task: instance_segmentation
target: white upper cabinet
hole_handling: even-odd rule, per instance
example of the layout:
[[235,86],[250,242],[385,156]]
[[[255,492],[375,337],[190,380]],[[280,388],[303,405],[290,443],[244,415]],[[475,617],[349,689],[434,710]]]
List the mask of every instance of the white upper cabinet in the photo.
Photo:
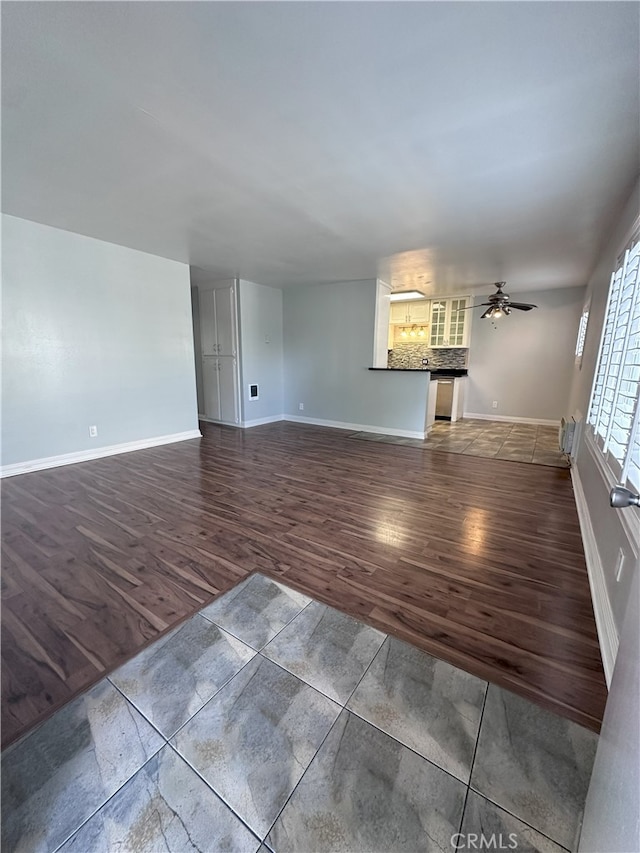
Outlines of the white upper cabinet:
[[390,312],[390,323],[402,325],[411,324],[425,324],[429,322],[429,300],[415,300],[415,301],[391,303]]
[[200,335],[203,356],[236,355],[236,325],[235,290],[233,286],[208,290],[200,289],[199,296]]
[[470,304],[467,297],[455,297],[457,298],[432,300],[430,321],[429,344],[432,348],[443,347],[468,347],[469,339],[470,319],[466,307]]

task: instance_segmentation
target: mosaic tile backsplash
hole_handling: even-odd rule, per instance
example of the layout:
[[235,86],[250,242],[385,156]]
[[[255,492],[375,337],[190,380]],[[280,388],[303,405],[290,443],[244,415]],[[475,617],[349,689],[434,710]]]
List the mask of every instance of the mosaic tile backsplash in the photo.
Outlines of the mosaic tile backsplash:
[[393,350],[389,351],[388,368],[422,368],[422,358],[429,358],[429,368],[467,368],[468,348],[440,348],[432,349],[428,345],[420,343],[407,343],[405,344],[397,344]]

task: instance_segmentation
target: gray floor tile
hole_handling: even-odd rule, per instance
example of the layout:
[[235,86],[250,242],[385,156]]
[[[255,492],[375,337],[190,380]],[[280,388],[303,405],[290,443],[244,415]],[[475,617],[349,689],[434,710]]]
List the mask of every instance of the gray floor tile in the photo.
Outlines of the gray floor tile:
[[264,650],[265,656],[281,665],[323,693],[341,704],[345,703],[385,639],[384,634],[332,608],[314,601],[290,623]]
[[572,722],[564,719],[491,684],[488,691],[471,781],[473,788],[564,847],[571,847],[581,819],[597,743],[595,734]]
[[202,617],[197,615],[172,632],[156,642],[114,673],[110,679],[162,733],[168,739],[194,714],[234,675],[257,653],[252,648]]
[[444,662],[436,659],[396,639],[387,638],[348,704],[348,708],[468,784],[487,683]]
[[473,442],[462,452],[465,455],[472,455],[487,458],[494,458],[496,454],[500,449],[500,444],[494,445],[479,445]]
[[460,833],[455,842],[458,853],[477,853],[481,838],[489,839],[493,837],[501,840],[502,849],[514,850],[518,853],[565,853],[566,850],[515,817],[474,792],[470,790],[467,801]]
[[187,764],[167,745],[155,756],[97,813],[60,849],[59,853],[111,853],[118,851],[130,853],[175,853],[223,851],[238,853],[256,853],[261,843]]
[[35,851],[53,850],[73,832],[147,761],[164,743],[162,737],[108,681],[104,680],[63,708],[36,730],[2,755],[2,850]]
[[276,853],[299,853],[303,851],[387,852],[450,851],[450,837],[458,831],[463,807],[465,786],[435,766],[349,712],[343,711],[326,741],[269,834],[267,842]]
[[232,590],[201,611],[201,615],[228,631],[254,648],[259,650],[271,639],[299,612],[312,600],[308,597],[259,574],[254,574]]
[[185,758],[259,836],[263,838],[320,745],[340,710],[337,705],[284,670],[260,656],[256,657],[181,729],[172,742]]
[[510,450],[504,450],[504,447],[496,454],[495,458],[507,461],[513,461],[531,463],[533,460],[533,452]]

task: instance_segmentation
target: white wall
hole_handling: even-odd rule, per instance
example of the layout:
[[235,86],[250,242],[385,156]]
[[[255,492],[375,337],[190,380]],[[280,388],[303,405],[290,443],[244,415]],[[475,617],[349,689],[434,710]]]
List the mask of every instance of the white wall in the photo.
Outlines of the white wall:
[[[320,421],[375,427],[415,434],[424,432],[429,372],[405,373],[367,370],[372,367],[376,302],[376,279],[284,289],[285,414],[289,417],[302,417]],[[299,411],[299,403],[304,403],[304,411]]]
[[640,631],[639,581],[637,571],[626,615],[620,646],[607,703],[586,803],[579,849],[581,853],[637,853],[640,849],[640,714],[639,704],[640,690],[639,665]]
[[[608,491],[613,481],[604,477],[584,433],[576,454],[573,471],[589,570],[600,637],[602,643],[601,624],[608,624],[621,639],[604,717],[602,732],[586,805],[580,849],[584,853],[636,853],[640,848],[640,764],[639,687],[638,672],[640,665],[638,552],[634,540],[638,530],[630,521],[629,510],[612,510],[608,504]],[[587,414],[603,324],[611,275],[616,259],[629,237],[632,228],[640,212],[640,182],[636,184],[596,265],[587,287],[587,298],[591,299],[590,314],[581,369],[575,368],[567,412]],[[625,556],[625,569],[619,582],[615,577],[615,564],[620,550]]]
[[[280,419],[283,413],[283,295],[280,289],[239,280],[239,313],[242,421],[248,427],[255,421]],[[249,400],[248,383],[259,384],[259,400]]]
[[[2,216],[3,394],[2,466],[198,430],[188,265],[10,216]],[[98,438],[89,438],[88,425],[98,426]]]
[[[613,511],[608,504],[608,493],[614,478],[606,481],[589,448],[588,442],[583,437],[576,455],[574,474],[579,478],[584,494],[584,507],[597,542],[597,558],[602,568],[608,599],[605,605],[610,607],[619,634],[630,591],[633,571],[629,568],[617,582],[614,567],[620,550],[624,551],[627,568],[635,566],[638,556],[624,523],[630,516],[622,511]],[[587,288],[587,296],[591,301],[589,318],[581,369],[574,368],[572,387],[566,411],[568,415],[578,412],[586,418],[597,360],[611,276],[617,258],[630,235],[630,231],[640,212],[640,182],[635,187],[597,264]],[[595,602],[598,607],[603,602]]]
[[[476,314],[472,328],[469,355],[469,373],[465,411],[472,414],[559,421],[566,410],[572,379],[576,336],[585,293],[584,287],[512,294],[513,301],[534,303],[539,307],[528,312],[514,310],[510,316],[493,321],[480,318],[480,308],[473,309]],[[498,400],[498,408],[492,408],[493,400]],[[476,298],[475,302],[486,301]]]

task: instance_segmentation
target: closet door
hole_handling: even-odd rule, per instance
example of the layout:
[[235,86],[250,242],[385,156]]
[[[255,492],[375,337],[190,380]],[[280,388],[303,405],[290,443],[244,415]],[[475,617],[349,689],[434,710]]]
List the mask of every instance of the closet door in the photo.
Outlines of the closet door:
[[204,404],[204,415],[208,418],[219,420],[221,417],[220,411],[219,374],[218,366],[219,362],[218,358],[210,356],[203,356],[202,361],[203,392]]
[[234,358],[228,357],[223,357],[218,360],[218,376],[220,411],[220,419],[229,423],[236,423],[238,419],[236,402],[237,398],[236,375],[236,362]]
[[215,309],[217,340],[217,355],[235,356],[236,352],[235,331],[235,287],[223,287],[215,290]]
[[202,356],[213,356],[217,354],[216,349],[216,319],[214,290],[199,290],[199,305],[200,327],[201,351]]

